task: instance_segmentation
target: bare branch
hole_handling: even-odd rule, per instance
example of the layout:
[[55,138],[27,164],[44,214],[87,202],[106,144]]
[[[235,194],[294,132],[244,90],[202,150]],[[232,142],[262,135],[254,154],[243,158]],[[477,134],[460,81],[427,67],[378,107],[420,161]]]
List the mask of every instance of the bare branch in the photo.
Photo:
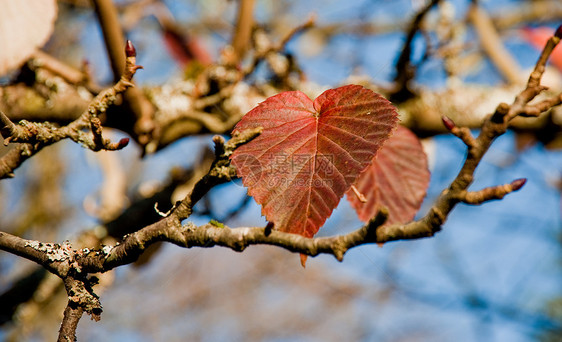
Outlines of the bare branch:
[[473,3],[470,8],[467,16],[473,25],[478,36],[482,47],[485,52],[507,82],[511,84],[515,84],[522,83],[521,72],[518,64],[504,46],[499,35],[496,30],[491,19],[485,11],[478,4]]
[[84,310],[80,306],[76,306],[73,302],[69,301],[65,309],[63,318],[59,332],[58,342],[63,342],[76,341],[76,331],[78,323],[82,315]]
[[74,85],[84,85],[91,93],[96,94],[103,90],[91,79],[87,63],[84,62],[82,70],[79,70],[44,52],[39,50],[36,50],[33,56],[33,65],[44,69],[54,74],[63,78],[67,82]]
[[[119,22],[118,13],[116,8],[112,0],[95,0],[93,1],[103,34],[115,81],[117,81],[126,68],[126,62],[122,54],[122,46],[125,45],[123,30]],[[141,145],[146,145],[151,138],[154,128],[152,117],[154,113],[154,109],[150,103],[139,89],[132,88],[124,94],[125,105],[127,109],[133,113],[136,118],[134,125],[134,130]]]
[[305,22],[300,25],[293,28],[280,42],[276,48],[276,50],[280,51],[285,48],[286,45],[298,34],[315,26],[316,18],[314,15],[311,15],[306,22]]
[[123,32],[119,21],[117,8],[115,6],[112,0],[94,0],[93,3],[102,30],[107,51],[114,77],[114,81],[119,81],[125,67],[125,59],[122,53],[122,48],[125,44]]
[[213,140],[215,144],[215,159],[208,173],[199,181],[195,185],[190,193],[174,209],[173,214],[180,222],[190,216],[194,205],[213,187],[222,183],[227,182],[236,177],[236,170],[230,164],[230,156],[236,148],[250,141],[259,135],[263,129],[258,128],[241,132],[234,135],[226,144],[221,136],[215,136]]
[[252,28],[254,23],[253,15],[255,0],[239,0],[237,19],[235,30],[232,40],[232,45],[236,58],[238,62],[242,60],[249,46]]
[[526,179],[522,178],[514,181],[509,184],[500,185],[486,188],[479,191],[461,191],[458,195],[460,200],[464,203],[474,205],[478,205],[491,200],[495,200],[502,199],[506,195],[514,191],[518,190],[526,183]]
[[472,135],[471,131],[466,127],[460,127],[456,126],[454,122],[449,118],[447,116],[443,116],[442,119],[444,126],[454,135],[461,139],[469,149],[477,147],[477,142]]
[[272,70],[280,77],[286,77],[289,71],[289,65],[285,65],[284,67],[277,67],[276,59],[285,48],[288,42],[298,34],[314,26],[316,21],[315,16],[310,16],[307,21],[295,27],[284,36],[277,44],[273,43],[269,37],[261,30],[256,30],[254,33],[254,37],[255,53],[252,61],[247,69],[243,73],[244,76],[250,75],[263,60],[268,60]]
[[411,63],[412,45],[413,40],[420,27],[421,24],[424,18],[431,9],[441,1],[439,0],[432,0],[423,8],[419,11],[410,24],[408,29],[406,38],[402,50],[395,67],[396,71],[396,75],[394,80],[396,84],[396,89],[392,97],[396,99],[402,100],[410,98],[413,92],[409,88],[409,82],[414,76],[415,70]]
[[[58,127],[48,123],[33,123],[23,120],[17,125],[10,121],[4,113],[0,112],[0,132],[5,139],[4,143],[19,143],[21,144],[0,159],[0,179],[12,176],[14,170],[18,167],[27,159],[44,147],[68,138],[94,151],[105,150],[116,150],[124,148],[130,140],[125,138],[114,144],[110,140],[103,138],[101,122],[98,116],[105,112],[109,106],[115,102],[118,96],[132,86],[132,79],[135,73],[141,66],[136,65],[136,56],[133,45],[128,41],[126,49],[126,67],[122,77],[114,86],[103,91],[94,98],[88,107],[80,117],[66,126]],[[92,131],[92,136],[87,135],[83,130],[88,128]]]

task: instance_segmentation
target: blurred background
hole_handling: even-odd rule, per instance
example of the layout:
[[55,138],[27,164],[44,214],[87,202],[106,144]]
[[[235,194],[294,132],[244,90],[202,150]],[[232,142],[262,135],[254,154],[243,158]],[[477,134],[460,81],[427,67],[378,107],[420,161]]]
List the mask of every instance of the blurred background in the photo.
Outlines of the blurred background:
[[[523,125],[499,138],[479,166],[472,189],[507,183],[518,178],[528,178],[525,187],[501,200],[478,206],[458,205],[434,238],[357,247],[349,251],[341,264],[328,255],[309,259],[305,270],[300,265],[299,256],[274,247],[252,246],[242,253],[216,247],[208,249],[183,249],[167,244],[153,248],[138,262],[103,275],[98,290],[104,310],[99,323],[84,317],[78,326],[78,340],[133,341],[511,341],[562,341],[562,304],[561,187],[562,154],[557,138],[559,132]],[[114,229],[115,237],[130,218],[121,214],[133,204],[146,201],[164,211],[207,161],[213,134],[196,134],[182,138],[142,158],[140,146],[132,143],[122,151],[97,154],[66,141],[48,147],[17,170],[15,178],[0,181],[0,228],[13,234],[43,241],[85,243]],[[412,84],[416,97],[435,104],[440,113],[468,121],[493,111],[500,101],[511,102],[539,56],[543,33],[551,34],[562,21],[562,3],[554,0],[479,0],[515,64],[507,74],[490,58],[468,13],[471,0],[442,1],[427,14],[421,31],[413,39],[411,60],[417,69]],[[369,83],[387,90],[398,75],[395,66],[403,47],[406,32],[414,16],[430,2],[422,0],[359,0],[335,1],[256,0],[253,19],[273,42],[277,42],[314,15],[314,25],[291,38],[280,55],[294,64],[298,86],[314,96],[326,89],[350,83]],[[224,57],[223,47],[231,42],[239,1],[139,1],[116,1],[124,30],[137,47],[138,63],[145,67],[134,76],[139,86],[162,92]],[[67,299],[59,279],[37,268],[33,263],[0,251],[0,341],[38,341],[55,339]],[[77,68],[86,60],[95,83],[108,86],[113,77],[98,21],[89,1],[59,1],[54,33],[43,50]],[[238,181],[216,187],[197,206],[191,221],[201,225],[214,218],[232,227],[265,225],[258,206]],[[432,128],[410,125],[423,140],[430,162],[431,180],[421,215],[456,175],[464,161],[465,147],[457,138]],[[341,234],[362,226],[347,201],[343,201],[318,234],[322,236]],[[251,87],[265,87],[278,81],[270,63],[261,63],[244,81]],[[547,81],[554,92],[562,90],[562,63],[550,63]],[[400,99],[395,100],[406,123],[410,108]],[[115,129],[109,133],[113,141],[127,135]],[[116,190],[107,197],[105,187]],[[556,112],[549,115],[556,124]]]

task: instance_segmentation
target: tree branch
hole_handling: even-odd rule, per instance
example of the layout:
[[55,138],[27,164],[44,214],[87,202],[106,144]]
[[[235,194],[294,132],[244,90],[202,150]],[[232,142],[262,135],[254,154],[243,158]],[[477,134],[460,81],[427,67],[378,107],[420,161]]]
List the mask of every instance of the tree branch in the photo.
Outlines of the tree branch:
[[58,342],[63,342],[76,341],[76,331],[78,323],[84,311],[80,306],[76,306],[70,299],[64,311],[64,314],[60,329],[59,330]]
[[123,32],[119,21],[117,8],[116,8],[112,0],[93,0],[95,11],[102,30],[107,51],[115,82],[119,80],[122,73],[125,67],[125,59],[122,53],[122,48],[125,44]]
[[215,138],[216,159],[207,175],[196,184],[191,193],[172,210],[169,216],[126,237],[122,244],[97,250],[69,253],[74,258],[62,259],[68,265],[62,268],[57,263],[54,267],[49,256],[69,249],[63,246],[41,250],[39,243],[18,238],[6,233],[0,233],[0,248],[33,260],[63,275],[74,267],[82,273],[103,272],[118,266],[132,262],[151,244],[157,241],[167,241],[188,248],[196,246],[207,247],[218,245],[241,251],[252,244],[269,244],[285,248],[293,252],[314,256],[320,253],[332,254],[340,261],[348,249],[361,244],[374,243],[423,238],[432,236],[439,231],[452,209],[460,202],[478,204],[500,198],[513,191],[519,190],[526,180],[520,179],[506,185],[488,188],[477,192],[467,192],[468,188],[472,182],[475,170],[495,138],[503,134],[507,130],[510,120],[523,113],[528,104],[543,88],[539,83],[547,59],[543,56],[549,53],[560,40],[561,28],[550,40],[529,80],[527,87],[515,99],[512,105],[501,103],[493,114],[486,119],[480,133],[476,139],[464,137],[451,120],[445,117],[444,124],[467,142],[469,153],[460,171],[448,188],[444,190],[426,215],[419,220],[402,225],[398,224],[383,226],[388,214],[385,209],[380,211],[374,219],[366,225],[355,231],[346,235],[326,238],[307,238],[266,228],[218,228],[211,224],[197,227],[190,223],[182,226],[181,221],[189,217],[193,206],[210,188],[233,177],[235,173],[227,159],[238,146],[247,142],[259,134],[260,130],[252,130],[240,133],[227,143],[220,137]]
[[441,1],[439,0],[431,0],[425,7],[420,10],[409,25],[408,32],[400,55],[395,66],[396,75],[394,80],[396,84],[396,89],[392,95],[390,100],[395,100],[401,102],[412,97],[413,92],[410,90],[409,85],[410,80],[413,79],[415,72],[414,68],[411,63],[412,44],[415,36],[419,30],[422,22],[427,13],[436,5]]
[[515,84],[522,83],[520,68],[518,64],[504,46],[499,35],[496,30],[491,19],[485,11],[476,3],[472,3],[468,13],[468,17],[477,32],[482,48],[507,82],[511,84]]
[[192,190],[176,207],[172,213],[180,222],[191,215],[193,206],[213,187],[222,183],[227,182],[236,177],[236,170],[230,164],[230,157],[236,148],[250,141],[259,135],[263,129],[257,128],[235,134],[226,144],[221,136],[214,136],[215,150],[215,159],[208,173],[199,181],[195,185]]
[[[359,245],[429,237],[438,232],[453,208],[459,203],[479,204],[502,197],[521,188],[525,182],[521,178],[509,184],[487,188],[479,191],[469,191],[476,168],[495,139],[506,131],[511,120],[519,116],[535,116],[561,103],[561,95],[533,104],[529,103],[546,88],[540,84],[546,61],[562,35],[562,28],[559,28],[546,46],[525,88],[510,105],[502,103],[485,120],[479,135],[475,139],[465,127],[457,127],[451,119],[444,118],[443,123],[453,134],[462,139],[468,148],[467,158],[454,181],[441,194],[425,216],[419,220],[404,224],[384,225],[389,214],[383,207],[369,223],[351,233],[339,236],[316,238],[308,238],[275,230],[271,226],[231,228],[214,224],[196,226],[192,223],[182,224],[191,214],[193,206],[215,185],[231,180],[237,174],[229,162],[229,157],[238,146],[251,140],[260,133],[259,129],[242,133],[225,142],[221,137],[214,137],[216,158],[209,171],[183,200],[177,203],[168,216],[125,237],[122,243],[97,249],[73,249],[69,243],[57,244],[46,244],[0,232],[0,249],[36,262],[63,279],[69,298],[58,340],[75,340],[76,325],[84,311],[97,318],[101,312],[101,304],[92,289],[96,279],[86,278],[89,273],[105,272],[119,266],[133,262],[152,244],[159,241],[166,241],[186,248],[222,246],[241,252],[250,245],[265,244],[281,247],[292,252],[313,256],[323,253],[332,255],[340,261],[349,249]],[[7,140],[21,143],[13,151],[0,159],[0,178],[10,175],[21,162],[44,146],[66,138],[82,143],[93,150],[118,148],[126,143],[114,145],[103,139],[98,115],[104,112],[117,96],[132,85],[131,80],[136,70],[134,49],[128,44],[126,49],[127,65],[123,76],[115,86],[99,94],[82,116],[67,126],[59,128],[46,124],[21,123],[16,125],[0,112],[0,131]],[[405,71],[409,68],[410,45],[424,15],[439,0],[434,0],[414,20],[403,53],[398,64],[402,63]],[[402,82],[405,90],[410,76],[406,72],[398,82]],[[93,137],[86,136],[81,130],[87,128],[92,129]]]
[[[97,17],[103,32],[104,39],[111,66],[113,72],[114,80],[118,80],[125,67],[126,63],[121,50],[124,43],[124,34],[119,21],[117,9],[112,0],[93,0]],[[150,103],[139,89],[132,88],[123,94],[127,109],[135,115],[135,120],[133,129],[140,144],[145,145],[150,141],[154,126],[153,120],[154,109]]]
[[248,48],[250,41],[251,33],[254,21],[253,19],[253,15],[255,0],[239,0],[236,25],[231,44],[234,50],[236,61],[240,62],[243,58]]
[[[116,150],[124,148],[129,142],[128,138],[121,139],[118,143],[114,143],[107,139],[103,138],[101,123],[99,116],[106,111],[108,107],[116,101],[117,95],[122,93],[134,84],[130,83],[137,69],[142,68],[136,64],[136,54],[132,43],[128,41],[126,47],[126,67],[121,78],[114,86],[103,91],[94,98],[80,117],[66,126],[58,127],[48,123],[34,123],[23,120],[17,125],[10,121],[8,117],[0,111],[0,132],[4,139],[4,144],[19,143],[18,146],[0,159],[0,179],[13,176],[13,171],[26,160],[44,147],[68,138],[94,151],[105,150]],[[88,128],[92,131],[92,137],[83,131]]]

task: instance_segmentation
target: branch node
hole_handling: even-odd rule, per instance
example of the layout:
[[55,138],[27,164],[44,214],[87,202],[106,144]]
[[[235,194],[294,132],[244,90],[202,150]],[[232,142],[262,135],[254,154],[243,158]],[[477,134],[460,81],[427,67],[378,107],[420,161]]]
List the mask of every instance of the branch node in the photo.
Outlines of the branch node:
[[134,46],[130,40],[127,40],[125,49],[126,57],[136,57],[136,50]]
[[460,127],[456,126],[452,120],[444,116],[442,119],[444,124],[450,131],[454,135],[463,141],[467,147],[471,148],[475,148],[478,144],[476,140],[472,135],[469,128],[464,127]]
[[506,195],[514,191],[517,191],[523,187],[527,180],[528,179],[523,178],[515,180],[508,184],[501,185],[490,187],[488,187],[478,191],[463,191],[459,192],[458,197],[459,200],[467,204],[474,205],[478,205],[488,201],[502,199]]
[[442,116],[442,121],[445,127],[450,131],[452,131],[456,126],[453,120],[451,119],[447,116]]
[[376,242],[377,238],[376,232],[378,228],[382,226],[387,220],[389,216],[389,212],[387,207],[382,206],[377,213],[375,217],[370,220],[365,227],[366,229],[366,240],[370,242]]
[[512,188],[512,191],[517,191],[523,187],[526,183],[527,179],[525,178],[519,178],[521,179],[517,179],[511,182],[510,184]]
[[213,138],[214,147],[215,153],[215,157],[218,158],[225,153],[225,140],[222,136],[218,135],[215,135]]
[[502,123],[504,120],[504,118],[508,113],[510,109],[510,105],[504,102],[501,102],[497,107],[491,119],[492,122],[497,123]]
[[230,140],[225,144],[225,155],[230,156],[234,150],[240,146],[249,142],[255,138],[262,133],[263,129],[261,126],[256,128],[249,129],[239,132],[235,132]]

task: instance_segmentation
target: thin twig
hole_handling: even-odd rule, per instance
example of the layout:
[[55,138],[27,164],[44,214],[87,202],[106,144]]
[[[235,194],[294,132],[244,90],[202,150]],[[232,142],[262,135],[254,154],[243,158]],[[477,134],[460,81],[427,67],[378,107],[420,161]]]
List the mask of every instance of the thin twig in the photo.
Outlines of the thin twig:
[[[252,61],[243,73],[244,78],[255,71],[260,62],[273,54],[279,54],[284,50],[289,41],[295,37],[298,34],[314,26],[316,21],[315,16],[310,16],[307,21],[295,27],[290,31],[276,44],[272,43],[267,36],[263,33],[265,39],[258,39],[254,38],[256,42],[255,45],[256,50]],[[256,31],[255,35],[259,33]]]
[[[103,34],[107,52],[109,57],[114,79],[118,80],[125,69],[125,60],[122,54],[122,47],[124,44],[124,33],[119,21],[117,9],[112,0],[95,0],[93,1]],[[134,126],[134,131],[138,142],[142,145],[146,145],[152,138],[152,134],[155,126],[153,120],[154,109],[152,105],[141,91],[137,88],[132,88],[123,94],[125,108],[132,112],[136,119]]]
[[237,62],[240,62],[243,58],[248,48],[250,41],[251,33],[254,21],[253,16],[255,0],[239,0],[237,19],[234,33],[231,44],[234,50]]
[[411,63],[412,45],[415,36],[418,31],[425,16],[432,8],[440,2],[440,0],[432,0],[423,8],[419,11],[410,24],[408,31],[402,50],[395,67],[396,71],[396,75],[394,80],[396,84],[396,89],[390,99],[402,101],[411,97],[413,93],[409,88],[409,83],[411,79],[413,79],[415,72],[414,68]]
[[[15,169],[20,166],[23,162],[46,146],[68,138],[94,151],[105,150],[116,150],[124,148],[129,142],[129,138],[123,138],[118,142],[114,143],[102,136],[102,129],[98,116],[105,112],[109,106],[116,101],[117,96],[132,86],[132,78],[140,66],[136,65],[136,53],[132,43],[128,41],[125,49],[126,61],[126,67],[120,80],[113,86],[101,92],[93,99],[88,107],[80,117],[66,126],[59,127],[46,123],[33,123],[23,120],[17,125],[10,121],[4,113],[0,112],[0,132],[5,139],[5,143],[20,143],[18,146],[0,159],[0,179],[11,177]],[[84,130],[90,128],[93,135],[89,136]]]
[[87,68],[84,70],[79,70],[48,54],[38,49],[33,56],[33,65],[47,70],[55,75],[62,77],[67,82],[73,85],[82,85],[93,94],[99,93],[102,89],[94,83],[89,74]]
[[473,3],[468,12],[468,18],[472,23],[479,38],[482,48],[507,82],[511,84],[515,84],[522,83],[521,71],[519,65],[507,50],[504,45],[488,14],[477,4]]
[[122,53],[122,48],[125,44],[123,32],[119,21],[117,8],[115,6],[112,0],[93,0],[94,7],[102,30],[107,51],[115,82],[119,80],[125,67],[125,59]]

